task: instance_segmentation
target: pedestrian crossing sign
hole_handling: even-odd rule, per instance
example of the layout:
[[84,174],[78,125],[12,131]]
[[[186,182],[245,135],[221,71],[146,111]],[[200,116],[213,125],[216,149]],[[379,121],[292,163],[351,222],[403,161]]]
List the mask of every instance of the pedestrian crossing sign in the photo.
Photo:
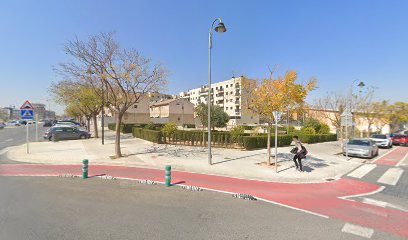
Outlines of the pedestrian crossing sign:
[[25,103],[20,107],[21,111],[23,109],[28,109],[32,110],[33,108],[32,104],[27,100],[28,101],[23,102]]
[[22,109],[21,111],[20,109],[20,115],[21,119],[28,120],[32,120],[34,118],[34,114],[33,110],[26,110]]

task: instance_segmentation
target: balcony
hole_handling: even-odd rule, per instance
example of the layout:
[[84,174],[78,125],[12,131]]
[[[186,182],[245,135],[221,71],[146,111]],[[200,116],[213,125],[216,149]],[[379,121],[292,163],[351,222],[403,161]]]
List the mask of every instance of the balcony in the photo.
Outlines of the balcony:
[[235,87],[236,89],[240,89],[240,85],[238,84],[236,84]]
[[240,92],[238,90],[235,94],[235,96],[241,96]]
[[220,93],[223,93],[224,92],[224,88],[222,88],[218,89],[219,94]]
[[240,105],[240,101],[235,101],[235,105]]
[[240,109],[235,109],[235,113],[236,115],[240,115],[241,112]]
[[216,103],[219,104],[223,104],[224,102],[224,100],[217,100]]

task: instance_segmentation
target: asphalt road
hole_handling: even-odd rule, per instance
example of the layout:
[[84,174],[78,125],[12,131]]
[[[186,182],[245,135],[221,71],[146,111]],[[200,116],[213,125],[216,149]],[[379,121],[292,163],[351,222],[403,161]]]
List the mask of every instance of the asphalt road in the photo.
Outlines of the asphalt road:
[[[12,161],[8,160],[5,156],[5,154],[1,154],[3,150],[4,150],[8,147],[19,145],[26,143],[26,126],[14,126],[12,127],[7,127],[3,129],[0,129],[0,164],[3,163],[14,163],[14,161]],[[42,137],[44,133],[47,128],[42,127],[42,124],[38,124],[38,139],[39,141],[43,141]],[[35,126],[33,125],[29,125],[29,137],[30,141],[35,141]]]
[[[309,240],[324,239],[364,239],[358,236],[342,232],[344,222],[320,217],[283,207],[259,201],[251,201],[233,198],[232,195],[205,191],[194,192],[175,187],[167,188],[161,185],[142,185],[133,181],[92,179],[37,177],[0,177],[0,239],[16,240],[25,239],[39,240],[50,239],[187,239],[301,239]],[[399,239],[392,236],[376,231],[371,239]]]

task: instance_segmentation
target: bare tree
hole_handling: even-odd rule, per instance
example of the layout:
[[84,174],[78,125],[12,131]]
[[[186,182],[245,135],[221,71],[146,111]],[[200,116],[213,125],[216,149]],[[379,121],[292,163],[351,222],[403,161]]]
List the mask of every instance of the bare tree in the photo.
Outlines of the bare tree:
[[[122,157],[120,145],[120,126],[122,122],[122,118],[127,110],[132,106],[137,103],[149,92],[156,92],[162,89],[167,83],[167,72],[161,64],[153,63],[152,60],[141,55],[140,52],[134,49],[122,49],[114,38],[112,33],[100,33],[84,41],[77,38],[67,43],[65,47],[65,52],[73,58],[71,61],[59,64],[58,72],[66,76],[71,76],[79,77],[90,84],[101,96],[104,92],[105,105],[112,109],[115,115],[116,124],[115,151],[115,157]],[[85,77],[92,73],[94,77]],[[105,91],[100,91],[100,87],[104,87]]]

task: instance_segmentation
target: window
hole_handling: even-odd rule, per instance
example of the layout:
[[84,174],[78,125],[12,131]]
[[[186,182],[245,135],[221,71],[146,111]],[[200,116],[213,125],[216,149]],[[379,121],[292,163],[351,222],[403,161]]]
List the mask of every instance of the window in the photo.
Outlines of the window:
[[230,84],[230,87],[233,87],[233,84]]
[[216,87],[216,90],[218,90],[218,87]]
[[233,93],[231,90],[230,94],[232,95]]
[[137,109],[138,106],[136,105],[134,105],[133,108]]
[[226,85],[226,88],[228,88],[228,85]]
[[180,117],[178,117],[178,121],[180,121]]

